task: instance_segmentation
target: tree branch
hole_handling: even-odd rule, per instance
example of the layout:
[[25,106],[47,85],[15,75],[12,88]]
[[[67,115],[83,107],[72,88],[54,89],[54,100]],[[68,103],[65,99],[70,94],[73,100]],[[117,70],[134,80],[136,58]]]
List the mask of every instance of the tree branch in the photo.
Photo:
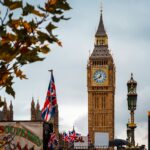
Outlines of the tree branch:
[[8,14],[8,10],[7,8],[4,18],[2,20],[2,25],[4,25],[4,22]]

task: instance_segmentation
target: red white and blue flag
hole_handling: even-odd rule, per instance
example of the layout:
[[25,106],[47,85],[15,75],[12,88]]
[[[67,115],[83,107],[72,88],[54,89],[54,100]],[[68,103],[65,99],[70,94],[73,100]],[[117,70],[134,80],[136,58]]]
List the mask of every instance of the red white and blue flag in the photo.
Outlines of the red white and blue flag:
[[74,141],[76,137],[76,133],[73,129],[73,131],[69,131],[69,137],[72,142],[74,142]]
[[70,139],[67,133],[65,131],[62,136],[64,137],[62,137],[64,141],[70,143]]
[[52,71],[51,73],[51,78],[48,89],[46,98],[43,109],[42,110],[42,115],[41,115],[43,119],[44,120],[48,122],[50,119],[50,118],[54,116],[55,112],[55,108],[57,105],[56,91],[54,79]]
[[58,141],[56,137],[55,132],[54,132],[50,134],[50,138],[48,143],[48,147],[51,148],[53,148],[54,144],[55,146],[58,145]]
[[69,131],[69,133],[68,135],[65,131],[63,134],[63,139],[64,141],[69,143],[73,143],[81,138],[81,134],[76,133],[74,129],[72,130],[74,131]]

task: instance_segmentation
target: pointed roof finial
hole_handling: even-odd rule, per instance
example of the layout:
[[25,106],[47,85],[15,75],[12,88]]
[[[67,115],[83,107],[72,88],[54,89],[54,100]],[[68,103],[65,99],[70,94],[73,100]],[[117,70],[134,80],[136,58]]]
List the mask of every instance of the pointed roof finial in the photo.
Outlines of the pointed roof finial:
[[103,11],[103,5],[102,0],[101,0],[101,4],[100,9],[101,15]]
[[37,103],[36,108],[38,111],[40,108],[39,99],[37,99]]
[[34,107],[35,103],[34,101],[34,97],[32,97],[31,105]]
[[133,73],[131,73],[131,77],[129,81],[128,80],[127,85],[133,84],[137,84],[138,83],[134,80],[133,75]]
[[133,79],[133,73],[131,73],[131,79]]
[[74,126],[73,124],[73,131],[75,131]]
[[103,36],[101,37],[106,36],[107,36],[104,25],[103,20],[103,14],[102,16],[103,9],[102,0],[101,2],[101,6],[100,10],[101,14],[100,15],[100,19],[97,31],[95,35],[97,37],[101,36],[99,37]]

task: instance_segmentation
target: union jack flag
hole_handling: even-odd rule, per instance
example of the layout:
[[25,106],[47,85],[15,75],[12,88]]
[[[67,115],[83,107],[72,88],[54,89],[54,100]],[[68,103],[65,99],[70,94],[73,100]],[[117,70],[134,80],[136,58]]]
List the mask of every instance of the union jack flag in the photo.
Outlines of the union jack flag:
[[55,112],[55,108],[57,104],[56,91],[54,79],[52,71],[51,73],[51,78],[48,89],[46,98],[43,109],[42,110],[42,115],[41,115],[43,119],[44,120],[48,122],[50,119],[50,118],[54,116]]
[[73,129],[73,131],[69,131],[69,137],[72,142],[74,142],[74,141],[76,137],[76,133]]
[[70,142],[70,139],[67,133],[65,131],[62,136],[64,141],[66,142]]
[[57,140],[55,132],[54,132],[50,134],[50,138],[48,143],[48,147],[51,148],[52,148],[54,144],[56,146],[58,144],[58,140]]

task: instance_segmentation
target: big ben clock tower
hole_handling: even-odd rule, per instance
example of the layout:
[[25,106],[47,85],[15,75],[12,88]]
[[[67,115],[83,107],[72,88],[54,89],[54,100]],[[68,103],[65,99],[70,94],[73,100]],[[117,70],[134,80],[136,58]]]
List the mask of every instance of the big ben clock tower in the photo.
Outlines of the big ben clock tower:
[[106,134],[109,138],[109,140],[113,140],[114,138],[114,107],[115,87],[115,67],[114,63],[113,58],[108,47],[108,37],[104,27],[103,21],[102,10],[101,12],[99,25],[95,36],[95,40],[94,49],[91,55],[90,54],[89,60],[87,66],[87,74],[88,102],[88,129],[90,138],[92,143],[94,144],[95,138],[95,133],[98,133],[97,132]]

